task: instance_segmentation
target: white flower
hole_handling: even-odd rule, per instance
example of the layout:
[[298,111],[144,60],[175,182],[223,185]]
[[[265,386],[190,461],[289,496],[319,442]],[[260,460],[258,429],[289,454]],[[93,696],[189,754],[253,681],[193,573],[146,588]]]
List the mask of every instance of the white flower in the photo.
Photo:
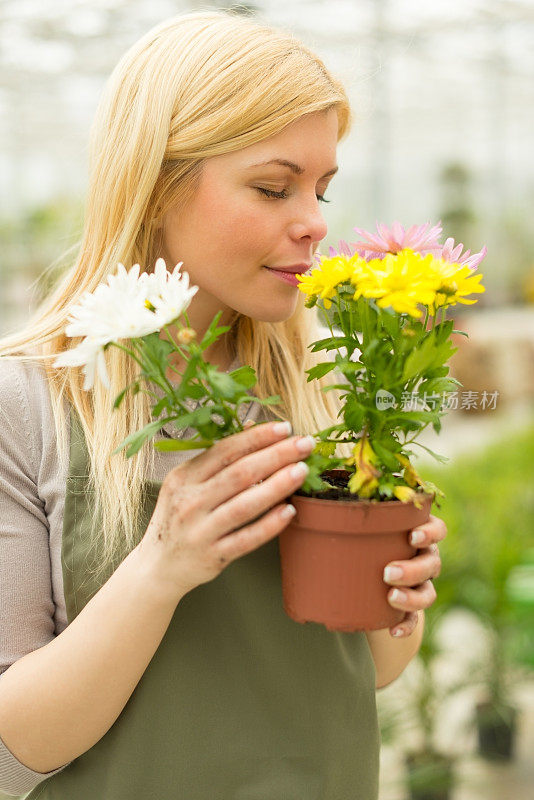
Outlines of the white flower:
[[140,264],[135,264],[128,273],[123,264],[119,262],[117,274],[108,276],[107,283],[100,283],[92,293],[86,292],[79,303],[72,307],[65,330],[68,337],[85,337],[80,344],[57,357],[54,366],[82,366],[85,377],[84,390],[93,388],[96,370],[104,385],[109,388],[110,384],[106,369],[103,348],[106,344],[123,339],[141,338],[159,330],[180,316],[188,306],[198,287],[189,287],[189,276],[185,272],[182,276],[179,272],[182,261],[171,274],[166,269],[164,260],[158,258],[154,274],[143,273],[139,276]]
[[103,347],[105,342],[95,337],[87,337],[84,341],[77,346],[60,354],[54,362],[54,366],[84,366],[82,371],[85,376],[84,386],[84,390],[88,390],[92,388],[94,384],[95,374],[96,368],[102,382],[106,388],[110,388],[110,383],[106,368]]
[[159,329],[177,319],[186,310],[199,287],[195,286],[189,287],[189,276],[187,272],[179,273],[183,262],[178,263],[171,274],[166,268],[165,259],[159,258],[156,262],[154,272],[146,275],[145,296],[155,309],[155,314],[157,318]]
[[137,264],[127,273],[123,264],[119,263],[117,274],[108,276],[108,284],[102,282],[93,293],[86,292],[82,297],[80,303],[72,308],[68,324],[65,330],[69,337],[90,336],[102,338],[105,343],[119,339],[141,337],[159,329],[153,313],[146,307],[144,287],[147,275],[143,273],[139,279],[139,265]]

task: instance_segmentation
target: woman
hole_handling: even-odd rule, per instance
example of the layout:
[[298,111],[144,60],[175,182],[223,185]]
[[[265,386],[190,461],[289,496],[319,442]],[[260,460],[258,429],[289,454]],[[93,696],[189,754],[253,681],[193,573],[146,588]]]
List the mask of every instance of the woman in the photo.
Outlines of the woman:
[[[205,12],[174,17],[151,30],[123,56],[106,86],[92,132],[89,195],[77,260],[23,331],[0,342],[0,401],[4,419],[0,442],[0,528],[3,611],[0,695],[0,790],[43,800],[256,799],[371,800],[377,796],[379,739],[374,689],[394,680],[419,649],[424,611],[436,597],[431,581],[441,567],[436,542],[445,536],[445,525],[434,516],[418,533],[419,554],[388,574],[391,604],[407,613],[396,629],[350,634],[328,632],[323,626],[294,624],[282,611],[277,536],[287,523],[284,499],[303,484],[304,472],[294,466],[311,451],[309,440],[273,423],[248,427],[206,451],[160,452],[145,447],[133,458],[109,455],[127,434],[150,421],[150,397],[128,393],[119,410],[110,417],[110,399],[135,377],[135,363],[117,347],[106,352],[111,388],[84,392],[81,368],[52,368],[52,359],[73,344],[63,334],[70,307],[122,264],[140,263],[149,271],[161,255],[170,269],[180,260],[199,289],[187,312],[200,336],[218,309],[231,329],[205,353],[222,370],[246,363],[257,369],[257,396],[280,394],[281,404],[267,411],[252,400],[241,422],[286,418],[301,435],[326,427],[336,416],[339,401],[302,377],[320,358],[306,348],[319,334],[297,288],[280,279],[283,271],[304,271],[327,230],[319,205],[336,168],[336,145],[349,129],[350,112],[346,94],[319,59],[291,35],[224,12]],[[185,435],[165,428],[161,435]]]

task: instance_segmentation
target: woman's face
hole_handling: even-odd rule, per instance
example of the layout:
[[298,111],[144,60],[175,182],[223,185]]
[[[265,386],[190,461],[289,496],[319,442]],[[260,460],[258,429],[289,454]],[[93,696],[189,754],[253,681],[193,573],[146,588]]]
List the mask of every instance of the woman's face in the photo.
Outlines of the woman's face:
[[[192,325],[201,334],[219,309],[224,311],[219,324],[226,324],[234,310],[261,321],[284,321],[294,313],[299,293],[297,287],[278,278],[276,268],[291,267],[294,272],[304,272],[313,264],[312,255],[328,231],[321,209],[321,200],[335,171],[338,122],[336,110],[305,115],[280,132],[258,143],[230,153],[209,158],[204,163],[200,183],[190,201],[181,209],[174,207],[164,216],[162,257],[171,271],[178,262],[183,261],[182,271],[189,273],[191,284],[200,286],[187,312]],[[288,162],[263,164],[274,160]]]

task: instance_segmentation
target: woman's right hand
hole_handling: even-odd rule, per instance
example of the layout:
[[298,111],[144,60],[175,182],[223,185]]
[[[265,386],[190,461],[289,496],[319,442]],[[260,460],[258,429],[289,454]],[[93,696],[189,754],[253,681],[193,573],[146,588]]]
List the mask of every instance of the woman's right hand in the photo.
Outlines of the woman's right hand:
[[190,590],[217,577],[228,564],[256,549],[279,534],[292,518],[283,514],[288,504],[282,501],[296,491],[303,483],[308,470],[296,468],[296,463],[309,455],[314,445],[313,437],[290,436],[289,425],[285,431],[276,430],[277,423],[269,422],[256,425],[218,441],[210,448],[172,469],[163,481],[152,517],[143,538],[137,547],[140,557],[148,559],[159,588],[178,600]]

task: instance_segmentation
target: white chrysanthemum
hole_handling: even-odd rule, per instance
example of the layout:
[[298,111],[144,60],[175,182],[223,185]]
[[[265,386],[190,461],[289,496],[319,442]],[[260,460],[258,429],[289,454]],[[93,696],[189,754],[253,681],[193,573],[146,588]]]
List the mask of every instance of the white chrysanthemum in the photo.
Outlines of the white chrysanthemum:
[[93,293],[86,292],[82,297],[80,303],[72,308],[69,318],[69,323],[65,330],[69,337],[90,336],[101,338],[104,343],[120,339],[141,337],[158,330],[158,325],[153,313],[145,305],[145,290],[146,276],[144,272],[139,279],[139,265],[137,264],[127,273],[123,264],[119,263],[117,274],[108,276],[108,284],[102,282]]
[[146,282],[144,286],[145,296],[154,308],[159,328],[161,328],[177,319],[188,307],[193,297],[198,290],[198,286],[189,287],[189,276],[187,272],[180,272],[183,262],[179,262],[171,274],[167,269],[163,257],[156,260],[154,272],[146,275]]
[[[198,287],[190,287],[188,274],[181,275],[179,271],[181,264],[177,265],[172,275],[166,271],[164,259],[158,259],[154,275],[143,273],[139,276],[140,264],[135,264],[128,273],[123,264],[119,262],[117,274],[108,276],[107,283],[102,283],[91,293],[86,291],[79,304],[72,307],[65,330],[68,337],[85,337],[79,345],[59,355],[53,366],[82,366],[85,377],[84,390],[93,388],[96,370],[106,388],[110,386],[105,364],[103,348],[106,344],[123,339],[141,338],[157,331],[177,318],[188,306]],[[152,304],[153,310],[147,304]]]
[[83,389],[88,390],[92,388],[94,384],[96,369],[102,382],[106,388],[110,388],[110,383],[106,368],[103,347],[105,343],[100,339],[96,337],[87,337],[77,346],[60,354],[54,362],[54,366],[83,366],[83,373],[85,377]]

